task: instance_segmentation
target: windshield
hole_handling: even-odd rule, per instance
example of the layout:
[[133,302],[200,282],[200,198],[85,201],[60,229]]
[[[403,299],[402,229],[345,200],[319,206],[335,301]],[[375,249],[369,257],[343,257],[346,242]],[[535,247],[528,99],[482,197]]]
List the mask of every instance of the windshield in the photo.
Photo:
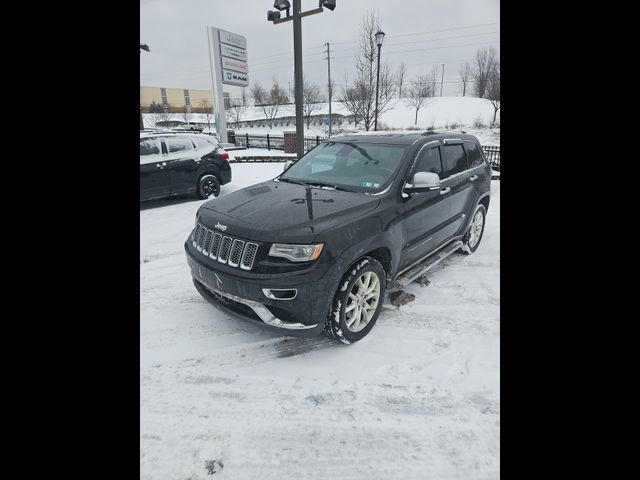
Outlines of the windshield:
[[356,192],[376,193],[382,191],[390,184],[407,148],[403,146],[338,142],[327,142],[319,145],[302,157],[278,178],[282,181],[288,181],[313,185],[323,185]]

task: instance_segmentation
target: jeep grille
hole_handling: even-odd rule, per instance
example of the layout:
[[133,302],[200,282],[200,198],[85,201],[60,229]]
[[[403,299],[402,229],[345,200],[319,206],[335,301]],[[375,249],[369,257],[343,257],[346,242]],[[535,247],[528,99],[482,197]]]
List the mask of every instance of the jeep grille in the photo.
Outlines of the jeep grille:
[[226,264],[232,267],[239,267],[245,270],[251,270],[255,260],[258,249],[258,244],[250,242],[219,233],[207,228],[203,225],[199,223],[195,227],[192,239],[193,246],[201,253],[206,256],[221,263]]

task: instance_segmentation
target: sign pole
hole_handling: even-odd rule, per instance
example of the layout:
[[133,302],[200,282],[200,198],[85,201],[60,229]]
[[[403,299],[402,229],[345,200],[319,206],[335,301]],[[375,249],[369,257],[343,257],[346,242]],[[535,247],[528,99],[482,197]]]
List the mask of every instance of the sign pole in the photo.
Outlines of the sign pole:
[[226,118],[224,100],[220,52],[220,44],[219,40],[218,29],[214,27],[208,27],[208,35],[209,51],[212,79],[212,83],[214,102],[214,118],[218,140],[222,143],[228,143],[227,135]]

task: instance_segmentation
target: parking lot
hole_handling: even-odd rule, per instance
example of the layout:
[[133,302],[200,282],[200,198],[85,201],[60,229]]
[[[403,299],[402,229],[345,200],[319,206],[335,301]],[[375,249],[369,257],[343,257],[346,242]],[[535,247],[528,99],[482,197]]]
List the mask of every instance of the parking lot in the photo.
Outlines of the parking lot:
[[[500,346],[500,181],[493,181],[491,202],[483,242],[473,255],[454,254],[428,274],[430,285],[411,284],[406,290],[417,298],[399,309],[388,302],[370,335],[349,347],[322,337],[308,339],[284,337],[218,311],[199,296],[192,283],[183,248],[202,200],[187,198],[140,204],[140,311],[141,479],[210,479],[210,465],[217,465],[214,478],[253,479],[305,478],[375,479],[382,478],[423,479],[476,479],[499,478]],[[283,163],[233,164],[233,182],[221,187],[221,194],[272,178],[283,170]]]

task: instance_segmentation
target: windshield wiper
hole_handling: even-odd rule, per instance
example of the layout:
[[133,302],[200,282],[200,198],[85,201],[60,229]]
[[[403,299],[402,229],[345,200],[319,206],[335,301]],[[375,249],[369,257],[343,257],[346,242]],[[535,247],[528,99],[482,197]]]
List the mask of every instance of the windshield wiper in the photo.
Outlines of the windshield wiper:
[[352,192],[354,191],[338,186],[338,185],[321,182],[313,181],[308,184],[312,186],[324,187],[328,187],[333,189],[343,191]]
[[302,185],[306,187],[308,184],[302,181],[298,180],[291,179],[286,177],[281,177],[277,180],[290,183]]
[[346,142],[344,143],[351,146],[359,152],[366,158],[368,159],[368,161],[364,163],[366,164],[370,161],[376,163],[374,164],[379,164],[379,160],[375,160],[370,156],[366,150],[359,146],[354,143],[348,143]]

